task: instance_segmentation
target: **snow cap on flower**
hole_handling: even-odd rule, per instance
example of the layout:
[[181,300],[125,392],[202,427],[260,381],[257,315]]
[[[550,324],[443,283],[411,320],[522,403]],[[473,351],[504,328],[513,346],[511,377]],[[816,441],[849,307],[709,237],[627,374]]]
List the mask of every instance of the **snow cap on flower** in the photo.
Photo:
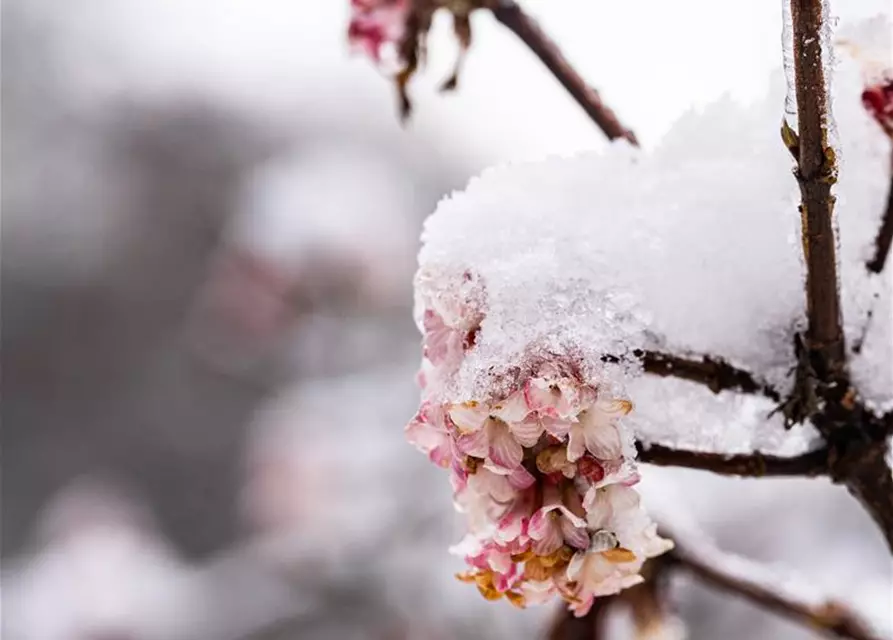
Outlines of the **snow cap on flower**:
[[519,607],[546,601],[556,595],[564,597],[578,614],[585,611],[595,596],[613,593],[640,580],[639,572],[646,558],[665,551],[669,545],[657,536],[655,527],[641,509],[632,486],[637,480],[632,439],[622,420],[632,409],[632,402],[614,395],[615,385],[583,377],[577,362],[567,357],[540,358],[489,393],[471,397],[457,396],[452,385],[473,352],[483,347],[476,338],[487,322],[483,282],[465,272],[447,280],[455,287],[445,289],[441,295],[424,285],[429,274],[422,271],[416,280],[422,291],[417,315],[423,335],[422,406],[406,428],[407,438],[437,465],[449,469],[456,509],[466,516],[469,535],[451,551],[463,557],[470,569],[458,577],[474,585],[487,600],[505,599]]

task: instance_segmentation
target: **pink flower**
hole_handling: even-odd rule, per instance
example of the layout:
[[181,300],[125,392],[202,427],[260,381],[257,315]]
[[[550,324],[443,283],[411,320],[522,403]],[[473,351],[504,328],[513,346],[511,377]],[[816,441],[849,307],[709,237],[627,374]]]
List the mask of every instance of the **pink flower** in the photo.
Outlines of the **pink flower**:
[[464,332],[459,331],[446,325],[442,317],[432,310],[426,310],[423,317],[424,337],[423,355],[435,366],[445,365],[452,368],[461,361],[465,350],[465,336]]
[[421,407],[418,413],[405,428],[406,439],[421,451],[429,456],[432,462],[444,468],[448,468],[454,459],[453,450],[453,443],[446,425],[447,417],[441,406],[426,401]]
[[639,494],[629,486],[622,484],[613,484],[603,487],[594,486],[589,489],[583,501],[589,531],[597,532],[593,535],[593,543],[601,531],[610,534],[618,546],[635,552],[637,556],[644,558],[658,556],[673,547],[672,542],[660,537],[656,526],[641,507]]
[[517,494],[511,507],[498,522],[493,538],[503,544],[527,545],[529,536],[529,526],[533,509],[535,492],[531,489]]
[[590,400],[594,392],[588,387],[579,383],[571,377],[561,375],[555,368],[549,367],[543,370],[538,377],[532,378],[524,385],[524,393],[528,406],[542,416],[561,419],[572,419]]
[[506,401],[491,408],[488,404],[473,401],[455,405],[450,408],[449,415],[459,434],[456,441],[458,450],[467,455],[485,459],[488,468],[501,473],[510,473],[519,467],[523,459],[523,446],[531,447],[536,444],[542,432],[542,426],[535,422],[506,422],[506,420],[522,414],[521,399],[510,396]]
[[596,458],[602,460],[612,460],[622,457],[622,442],[616,422],[621,417],[627,414],[631,409],[631,404],[624,400],[605,400],[599,399],[578,414],[578,421],[571,424],[568,436],[568,459],[573,462],[581,458],[587,450]]
[[566,571],[566,579],[577,584],[576,589],[572,590],[570,609],[579,617],[586,615],[590,609],[596,597],[613,594],[644,581],[639,572],[645,560],[622,553],[608,552],[581,552],[574,555]]
[[396,46],[404,36],[405,24],[409,5],[408,0],[351,0],[351,17],[348,29],[348,41],[354,49],[361,51],[377,63],[381,63],[383,51],[387,46]]
[[[475,473],[468,475],[464,486],[457,491],[455,501],[458,510],[468,515],[470,528],[473,532],[488,533],[501,530],[503,541],[511,540],[519,534],[523,524],[521,520],[525,515],[521,508],[526,497],[521,492],[532,485],[534,480],[530,474],[525,472],[508,475],[501,475],[484,468],[478,468]],[[530,516],[530,508],[527,508],[526,517]],[[518,533],[512,533],[516,528]]]
[[887,135],[893,138],[893,76],[882,80],[866,88],[863,92],[861,97],[862,103],[866,109],[878,123]]
[[579,549],[585,549],[589,543],[589,537],[586,530],[585,512],[579,495],[572,484],[567,483],[561,491],[557,485],[546,485],[543,490],[543,506],[531,517],[528,527],[528,534],[534,542],[533,549],[537,555],[547,556],[560,549],[565,543]]

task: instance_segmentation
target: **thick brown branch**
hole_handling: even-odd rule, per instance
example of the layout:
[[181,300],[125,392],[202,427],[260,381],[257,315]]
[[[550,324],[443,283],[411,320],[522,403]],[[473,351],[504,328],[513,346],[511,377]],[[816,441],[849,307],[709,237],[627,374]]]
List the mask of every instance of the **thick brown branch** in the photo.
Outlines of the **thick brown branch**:
[[825,380],[838,375],[843,369],[844,348],[841,326],[834,230],[832,218],[834,199],[830,189],[835,180],[837,167],[833,151],[827,144],[828,96],[822,56],[822,14],[823,0],[790,0],[793,23],[793,42],[798,131],[799,138],[791,147],[797,159],[797,173],[802,199],[800,206],[803,248],[807,270],[806,285],[808,316],[808,347],[818,360],[819,373]]
[[605,134],[609,139],[624,138],[634,145],[639,145],[634,133],[623,125],[612,110],[604,104],[596,90],[589,85],[576,71],[564,56],[558,47],[531,17],[526,14],[513,0],[493,0],[491,9],[496,19],[513,32],[533,51],[568,92]]
[[870,272],[877,273],[881,273],[883,269],[893,243],[893,167],[891,167],[891,183],[888,191],[888,195],[885,212],[882,219],[882,223],[875,241],[875,252],[871,261],[867,263],[867,267]]
[[647,447],[638,442],[638,457],[641,462],[662,466],[675,466],[707,471],[720,474],[747,477],[814,477],[828,474],[828,451],[824,448],[793,457],[782,457],[758,453],[730,455],[676,449],[660,445],[653,445]]
[[703,384],[715,393],[725,390],[761,394],[777,402],[781,400],[780,394],[769,386],[761,383],[750,373],[732,366],[720,359],[706,356],[698,360],[684,358],[670,354],[644,350],[638,350],[633,353],[641,359],[645,371],[654,375],[679,378]]
[[812,628],[830,637],[843,638],[854,640],[880,640],[857,615],[841,604],[829,601],[819,606],[815,606],[774,591],[763,585],[726,572],[720,566],[713,566],[678,547],[668,554],[668,560],[687,570],[701,580],[719,589],[741,597],[765,609],[785,618]]

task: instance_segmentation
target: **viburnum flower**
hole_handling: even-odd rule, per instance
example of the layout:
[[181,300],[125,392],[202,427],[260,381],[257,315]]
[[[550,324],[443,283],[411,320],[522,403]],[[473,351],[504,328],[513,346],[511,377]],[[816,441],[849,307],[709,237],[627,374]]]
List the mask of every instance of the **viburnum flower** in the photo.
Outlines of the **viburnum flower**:
[[351,0],[351,17],[348,29],[348,41],[354,49],[361,51],[394,76],[400,98],[401,116],[406,118],[412,108],[406,90],[409,81],[421,63],[434,13],[439,9],[445,9],[452,15],[454,32],[460,47],[460,53],[451,76],[440,86],[444,90],[451,90],[457,87],[459,72],[465,53],[471,43],[470,12],[484,5],[484,0]]
[[396,48],[403,37],[410,4],[410,0],[351,0],[351,16],[348,29],[348,41],[352,47],[368,56],[378,64],[382,64],[386,50],[390,47],[395,58],[397,54]]
[[561,549],[565,544],[578,549],[585,549],[589,544],[589,536],[586,529],[586,515],[580,495],[570,483],[563,483],[563,487],[547,484],[543,490],[542,507],[531,517],[528,527],[528,534],[534,542],[533,549],[540,556],[547,556]]
[[[585,377],[571,358],[556,356],[536,364],[508,381],[492,380],[500,390],[453,402],[456,377],[469,357],[478,347],[475,336],[486,319],[477,302],[484,287],[467,272],[441,295],[423,298],[416,316],[423,334],[422,407],[406,429],[408,439],[438,465],[450,469],[456,508],[467,517],[469,536],[452,551],[464,558],[470,570],[458,577],[475,585],[487,600],[506,599],[517,607],[545,601],[557,594],[580,616],[587,611],[596,597],[616,592],[641,580],[640,571],[646,559],[666,551],[672,544],[658,537],[656,528],[640,506],[634,485],[638,481],[631,438],[622,420],[632,409],[631,402],[612,391],[613,387]],[[417,287],[428,275],[417,275]]]

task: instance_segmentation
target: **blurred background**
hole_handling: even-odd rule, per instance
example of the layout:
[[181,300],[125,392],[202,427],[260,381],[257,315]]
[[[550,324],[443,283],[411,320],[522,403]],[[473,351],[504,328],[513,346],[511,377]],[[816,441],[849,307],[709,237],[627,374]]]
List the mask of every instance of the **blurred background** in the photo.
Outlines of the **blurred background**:
[[[474,16],[475,40],[456,94],[439,95],[435,88],[449,74],[457,52],[446,20],[436,21],[427,67],[411,87],[416,113],[401,127],[392,86],[367,60],[350,55],[346,41],[349,0],[5,0],[2,9],[2,348],[3,354],[2,635],[7,640],[201,640],[540,638],[556,611],[548,607],[523,611],[483,601],[473,588],[452,579],[461,563],[446,552],[460,537],[445,476],[404,442],[402,427],[415,411],[419,335],[411,322],[411,282],[421,222],[440,198],[490,164],[603,147],[602,135],[525,48],[484,13]],[[732,5],[702,0],[632,3],[579,0],[524,2],[646,146],[653,146],[681,114],[729,93],[742,101],[761,95],[780,60],[781,11],[777,0]],[[851,603],[889,634],[893,624],[890,560],[881,538],[852,499],[825,481],[738,481],[679,470],[646,469],[642,492],[663,513],[683,512],[730,550],[796,570],[813,584]],[[808,632],[681,579],[672,594],[692,638],[810,638]],[[890,10],[886,0],[860,0],[835,7],[843,23]]]

